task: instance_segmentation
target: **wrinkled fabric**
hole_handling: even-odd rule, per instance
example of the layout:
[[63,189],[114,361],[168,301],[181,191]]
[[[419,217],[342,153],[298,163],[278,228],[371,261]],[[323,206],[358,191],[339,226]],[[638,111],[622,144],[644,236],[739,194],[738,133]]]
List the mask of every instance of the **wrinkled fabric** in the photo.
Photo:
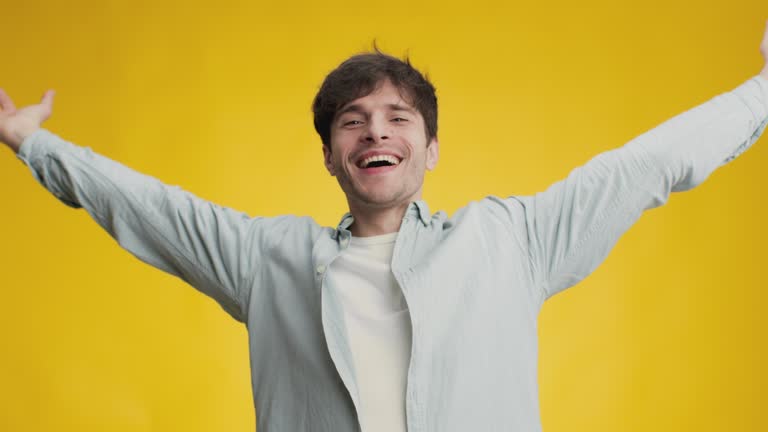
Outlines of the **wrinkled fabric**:
[[[714,170],[744,152],[762,134],[768,121],[768,80],[756,75],[730,92],[723,93],[667,121],[614,150],[600,154],[542,192],[530,196],[488,197],[468,204],[449,218],[444,212],[431,213],[424,201],[410,203],[398,232],[391,268],[408,304],[412,328],[412,347],[405,402],[409,432],[492,431],[541,431],[537,381],[537,316],[545,299],[581,281],[602,262],[618,239],[646,210],[665,204],[671,192],[689,190],[704,181]],[[216,300],[228,313],[248,327],[253,392],[259,432],[315,431],[320,432],[358,431],[359,398],[356,374],[346,335],[344,317],[335,288],[325,277],[327,268],[349,243],[352,215],[346,214],[336,228],[322,227],[306,216],[254,217],[207,202],[175,186],[169,186],[41,129],[26,139],[18,154],[41,184],[68,206],[84,208],[119,244],[141,260],[174,275]]]

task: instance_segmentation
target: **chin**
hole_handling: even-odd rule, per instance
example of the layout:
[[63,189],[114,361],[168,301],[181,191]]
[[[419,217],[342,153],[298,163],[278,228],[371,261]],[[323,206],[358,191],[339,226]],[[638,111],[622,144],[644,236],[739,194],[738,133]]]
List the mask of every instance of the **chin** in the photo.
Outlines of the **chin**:
[[383,193],[377,193],[373,194],[358,195],[358,201],[370,207],[377,207],[382,208],[395,206],[401,203],[405,199],[401,196],[393,193],[389,194]]

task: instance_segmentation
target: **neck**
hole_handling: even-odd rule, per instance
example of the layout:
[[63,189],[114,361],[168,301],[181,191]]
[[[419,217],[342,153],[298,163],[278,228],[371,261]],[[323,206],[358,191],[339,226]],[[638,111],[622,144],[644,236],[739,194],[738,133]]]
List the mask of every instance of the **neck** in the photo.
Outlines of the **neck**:
[[364,206],[359,206],[350,204],[350,212],[355,220],[350,227],[351,234],[356,237],[367,237],[391,233],[398,231],[410,202],[405,203],[397,206],[384,208],[372,208]]

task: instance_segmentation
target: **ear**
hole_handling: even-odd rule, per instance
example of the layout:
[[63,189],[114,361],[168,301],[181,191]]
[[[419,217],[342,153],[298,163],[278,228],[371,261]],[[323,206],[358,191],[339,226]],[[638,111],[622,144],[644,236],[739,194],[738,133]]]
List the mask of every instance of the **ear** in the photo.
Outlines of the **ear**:
[[334,167],[332,161],[332,154],[329,146],[328,146],[324,144],[322,146],[324,157],[324,163],[326,168],[330,174],[331,176],[335,176],[335,172]]
[[437,138],[432,138],[429,142],[427,146],[426,153],[426,166],[427,170],[433,170],[438,162],[439,156],[439,143]]

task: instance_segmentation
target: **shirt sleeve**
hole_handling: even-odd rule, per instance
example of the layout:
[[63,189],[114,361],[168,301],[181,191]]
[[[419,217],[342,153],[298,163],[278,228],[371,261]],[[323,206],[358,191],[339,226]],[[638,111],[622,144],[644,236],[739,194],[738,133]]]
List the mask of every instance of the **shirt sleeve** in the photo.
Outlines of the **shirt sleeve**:
[[31,170],[33,176],[59,200],[71,207],[82,208],[124,248],[143,261],[180,278],[214,299],[235,319],[244,322],[247,309],[248,285],[243,282],[248,274],[256,271],[254,227],[257,221],[245,214],[207,202],[175,186],[169,186],[152,177],[141,174],[121,164],[93,152],[90,148],[77,146],[44,129],[40,129],[25,139],[17,155]]
[[643,211],[665,204],[671,192],[686,191],[702,183],[714,170],[736,158],[751,146],[764,131],[768,122],[768,80],[756,75],[729,92],[722,93],[705,102],[674,117],[616,149],[598,155],[546,190],[531,196],[509,197],[507,204],[521,211],[526,231],[529,259],[534,277],[545,299],[575,284],[587,276],[603,261],[620,237],[640,216]]

